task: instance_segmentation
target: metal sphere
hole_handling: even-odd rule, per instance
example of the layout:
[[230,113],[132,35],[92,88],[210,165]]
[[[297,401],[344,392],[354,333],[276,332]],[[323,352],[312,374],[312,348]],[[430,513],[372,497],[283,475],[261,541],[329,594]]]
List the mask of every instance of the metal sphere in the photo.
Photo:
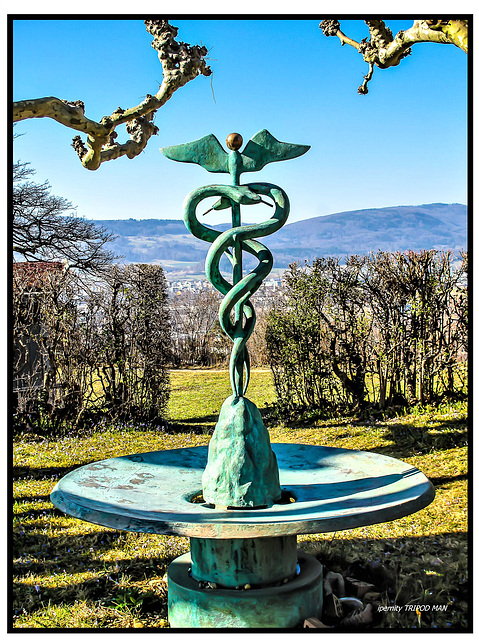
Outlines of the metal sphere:
[[226,143],[229,149],[234,150],[239,150],[243,143],[243,139],[241,135],[238,133],[230,133],[226,139]]

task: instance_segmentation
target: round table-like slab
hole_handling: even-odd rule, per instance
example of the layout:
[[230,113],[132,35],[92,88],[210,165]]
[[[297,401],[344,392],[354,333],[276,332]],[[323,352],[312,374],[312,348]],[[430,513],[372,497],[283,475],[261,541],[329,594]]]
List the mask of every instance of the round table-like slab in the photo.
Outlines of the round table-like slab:
[[269,537],[325,532],[348,529],[393,520],[415,512],[428,505],[434,499],[434,488],[428,479],[415,467],[390,457],[367,452],[338,448],[292,444],[272,444],[278,463],[281,487],[293,495],[296,501],[261,509],[219,510],[202,503],[191,502],[191,497],[201,491],[201,477],[207,461],[207,447],[202,447],[157,451],[114,458],[86,465],[67,474],[55,487],[51,495],[53,504],[66,513],[81,519],[115,529],[203,538],[242,538]]

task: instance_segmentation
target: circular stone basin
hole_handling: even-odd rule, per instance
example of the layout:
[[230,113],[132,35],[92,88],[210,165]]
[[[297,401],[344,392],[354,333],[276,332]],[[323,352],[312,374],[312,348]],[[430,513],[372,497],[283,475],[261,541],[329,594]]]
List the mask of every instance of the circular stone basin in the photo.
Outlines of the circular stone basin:
[[190,500],[201,491],[201,477],[207,461],[207,446],[157,451],[119,457],[89,464],[70,472],[55,487],[51,495],[53,504],[66,513],[81,519],[115,529],[203,538],[246,538],[316,533],[347,529],[393,520],[415,512],[433,502],[435,491],[429,480],[415,467],[390,457],[367,452],[337,448],[296,444],[271,444],[278,461],[281,488],[294,496],[296,502],[285,502],[264,509],[222,510]]

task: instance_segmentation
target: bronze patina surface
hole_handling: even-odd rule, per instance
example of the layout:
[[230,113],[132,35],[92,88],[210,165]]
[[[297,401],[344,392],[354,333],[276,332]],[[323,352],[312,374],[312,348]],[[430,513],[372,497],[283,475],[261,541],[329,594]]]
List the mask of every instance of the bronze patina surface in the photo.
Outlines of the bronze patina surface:
[[[219,312],[220,325],[233,344],[230,360],[230,378],[233,395],[225,401],[210,446],[208,461],[203,477],[203,491],[206,499],[218,506],[247,507],[258,507],[271,504],[280,498],[277,464],[269,443],[269,437],[259,412],[253,404],[244,398],[249,383],[250,365],[247,344],[255,325],[255,311],[250,299],[273,268],[273,257],[268,248],[257,240],[276,231],[284,225],[289,214],[289,203],[286,193],[278,186],[267,183],[239,184],[242,173],[259,171],[268,163],[292,159],[304,154],[311,147],[277,141],[267,130],[263,129],[252,137],[240,153],[244,138],[238,133],[230,133],[225,143],[231,151],[227,153],[213,134],[191,142],[161,149],[162,153],[172,160],[197,164],[211,172],[230,174],[232,185],[210,185],[196,189],[184,200],[184,224],[194,236],[212,244],[206,259],[206,274],[210,282],[224,297]],[[212,196],[220,198],[203,216],[213,210],[231,210],[231,229],[222,233],[203,224],[197,217],[203,201]],[[254,224],[243,225],[241,221],[241,206],[255,205],[264,203],[274,208],[271,218]],[[243,251],[248,252],[258,260],[256,268],[249,274],[243,275]],[[220,262],[223,255],[230,259],[232,266],[232,283],[220,271]]]
[[223,539],[213,538],[190,538],[191,576],[198,581],[211,581],[219,587],[228,588],[243,587],[247,584],[254,587],[270,586],[276,583],[294,579],[297,574],[297,537],[293,535],[272,537]]
[[204,538],[238,538],[280,536],[324,532],[353,528],[396,519],[426,507],[434,499],[434,488],[428,479],[415,467],[393,458],[373,453],[321,446],[286,444],[271,444],[278,462],[281,490],[290,492],[295,502],[286,501],[263,509],[215,509],[207,504],[190,501],[203,490],[201,478],[207,459],[207,447],[167,450],[115,458],[87,465],[70,472],[56,486],[51,496],[52,503],[69,514],[110,528]]
[[297,556],[301,570],[294,580],[283,581],[279,584],[250,589],[202,588],[201,584],[192,579],[188,572],[191,562],[190,554],[184,554],[172,562],[168,571],[168,618],[172,628],[291,628],[299,625],[307,618],[321,615],[323,596],[323,567],[314,557],[299,550]]

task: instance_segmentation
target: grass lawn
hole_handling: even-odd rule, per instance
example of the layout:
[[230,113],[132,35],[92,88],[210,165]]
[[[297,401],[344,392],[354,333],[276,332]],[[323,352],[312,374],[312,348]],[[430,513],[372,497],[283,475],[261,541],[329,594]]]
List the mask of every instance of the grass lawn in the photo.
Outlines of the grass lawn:
[[[22,435],[14,438],[14,530],[12,535],[14,558],[13,627],[18,628],[147,628],[167,626],[167,594],[165,574],[171,560],[188,550],[188,539],[108,530],[64,515],[50,504],[49,495],[57,481],[73,467],[109,457],[145,451],[207,444],[224,399],[231,394],[227,371],[174,371],[171,375],[172,391],[169,409],[171,429],[149,432],[126,428],[51,438]],[[341,418],[296,428],[270,427],[271,441],[335,446],[373,451],[405,460],[422,470],[436,486],[436,500],[422,511],[393,522],[334,533],[299,537],[300,546],[320,559],[328,570],[358,567],[381,589],[383,605],[414,605],[411,611],[386,612],[378,625],[385,628],[465,629],[467,625],[467,457],[466,402],[383,420],[358,421]],[[248,397],[261,408],[273,402],[275,395],[269,371],[253,371]]]

